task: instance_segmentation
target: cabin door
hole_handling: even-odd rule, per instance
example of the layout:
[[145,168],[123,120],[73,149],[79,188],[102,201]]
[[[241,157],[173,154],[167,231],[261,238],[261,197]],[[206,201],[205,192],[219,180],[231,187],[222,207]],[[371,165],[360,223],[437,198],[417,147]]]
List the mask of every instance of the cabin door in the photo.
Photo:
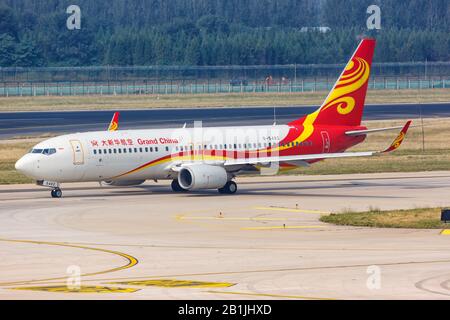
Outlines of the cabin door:
[[76,165],[83,165],[84,163],[84,153],[82,145],[80,141],[78,140],[70,140],[70,143],[72,147],[73,153],[73,164]]
[[327,131],[322,131],[321,134],[323,142],[323,153],[329,153],[331,148],[331,144],[329,134]]

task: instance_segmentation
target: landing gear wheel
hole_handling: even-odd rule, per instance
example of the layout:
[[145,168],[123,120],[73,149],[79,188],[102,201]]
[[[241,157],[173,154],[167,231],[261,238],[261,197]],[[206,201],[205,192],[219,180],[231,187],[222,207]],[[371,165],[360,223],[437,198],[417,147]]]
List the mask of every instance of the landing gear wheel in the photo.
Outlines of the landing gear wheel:
[[58,188],[54,189],[51,192],[52,199],[53,198],[61,198],[62,196],[62,190]]
[[179,183],[178,180],[173,180],[171,184],[171,187],[174,192],[186,192],[187,190],[182,188]]
[[228,181],[225,185],[224,187],[218,189],[219,193],[224,194],[232,194],[236,193],[237,189],[237,184],[233,181]]

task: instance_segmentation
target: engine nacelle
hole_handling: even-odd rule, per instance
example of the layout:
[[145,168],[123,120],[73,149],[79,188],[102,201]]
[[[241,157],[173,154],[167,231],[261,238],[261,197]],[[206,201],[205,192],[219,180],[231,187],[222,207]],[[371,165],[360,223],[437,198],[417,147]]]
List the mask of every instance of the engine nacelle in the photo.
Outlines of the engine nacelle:
[[110,186],[132,186],[144,184],[145,180],[121,180],[117,181],[111,180],[113,181],[104,181],[101,183]]
[[180,186],[184,189],[188,190],[209,189],[216,189],[221,188],[227,183],[228,179],[228,175],[226,171],[223,167],[216,166],[203,164],[197,164],[184,167],[179,171],[178,178],[178,182]]

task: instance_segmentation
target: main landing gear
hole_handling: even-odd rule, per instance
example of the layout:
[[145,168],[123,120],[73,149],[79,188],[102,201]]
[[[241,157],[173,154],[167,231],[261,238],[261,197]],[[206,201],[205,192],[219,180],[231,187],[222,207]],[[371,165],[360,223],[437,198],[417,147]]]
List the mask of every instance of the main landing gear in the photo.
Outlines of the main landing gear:
[[59,188],[54,188],[53,190],[52,188],[51,194],[52,198],[61,198],[62,196],[62,190]]
[[181,187],[178,181],[179,180],[173,180],[171,184],[171,187],[174,192],[187,192],[187,190]]
[[237,184],[233,181],[228,181],[225,185],[224,187],[218,189],[219,193],[224,194],[232,194],[236,193],[237,189]]

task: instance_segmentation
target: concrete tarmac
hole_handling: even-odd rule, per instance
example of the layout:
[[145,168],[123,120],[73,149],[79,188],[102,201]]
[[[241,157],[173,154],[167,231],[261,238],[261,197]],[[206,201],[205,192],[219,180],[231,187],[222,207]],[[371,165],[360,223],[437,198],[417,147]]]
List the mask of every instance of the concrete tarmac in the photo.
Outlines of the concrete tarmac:
[[335,226],[319,222],[320,215],[347,209],[366,210],[371,206],[383,209],[450,206],[450,172],[430,172],[320,176],[245,177],[237,179],[239,189],[236,195],[219,195],[215,190],[189,193],[171,193],[168,182],[150,182],[138,187],[101,187],[94,183],[71,184],[63,185],[64,198],[51,199],[49,190],[31,185],[0,186],[0,299],[304,299],[450,299],[450,235],[440,235],[441,230],[387,229]]

